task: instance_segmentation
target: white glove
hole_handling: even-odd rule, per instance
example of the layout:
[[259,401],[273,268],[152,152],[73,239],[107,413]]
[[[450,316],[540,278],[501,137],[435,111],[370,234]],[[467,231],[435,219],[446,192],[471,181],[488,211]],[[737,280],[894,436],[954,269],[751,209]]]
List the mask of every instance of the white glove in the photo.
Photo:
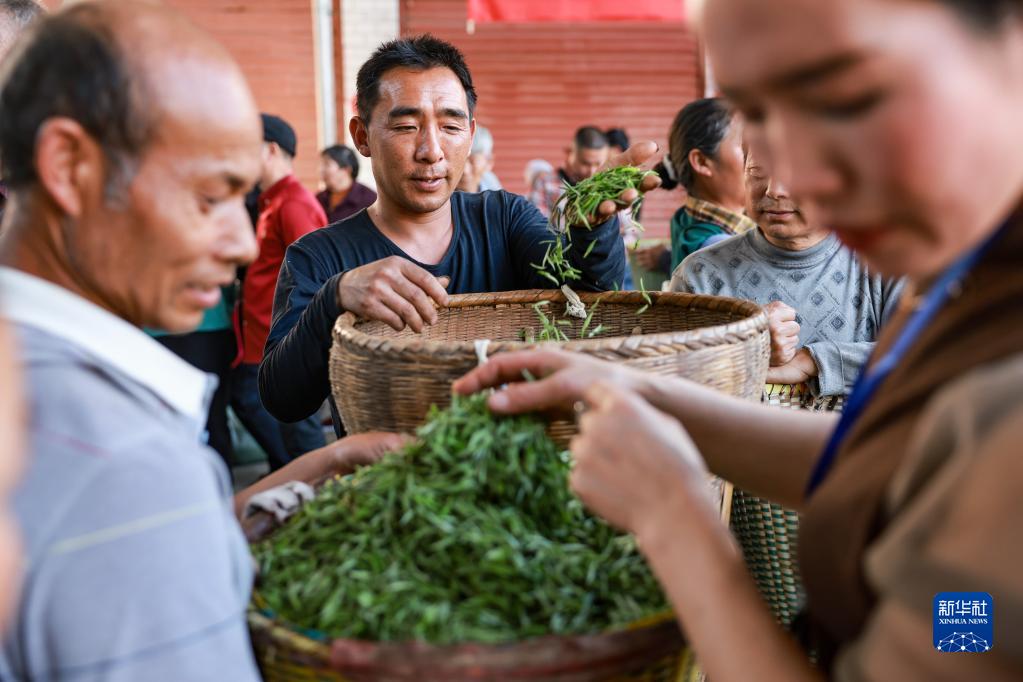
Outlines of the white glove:
[[304,502],[314,499],[315,493],[312,487],[302,481],[292,481],[253,495],[246,503],[242,516],[245,518],[258,511],[264,511],[272,514],[279,523],[284,521],[296,512]]

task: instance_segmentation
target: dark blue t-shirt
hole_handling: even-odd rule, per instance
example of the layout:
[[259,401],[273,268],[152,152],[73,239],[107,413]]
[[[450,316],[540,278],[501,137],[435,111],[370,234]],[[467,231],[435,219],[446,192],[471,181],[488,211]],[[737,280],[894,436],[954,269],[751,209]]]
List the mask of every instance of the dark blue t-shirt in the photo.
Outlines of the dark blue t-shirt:
[[[347,271],[390,256],[404,257],[438,277],[451,277],[447,291],[452,294],[491,292],[553,287],[553,283],[538,274],[531,264],[541,262],[553,236],[546,218],[524,198],[501,190],[478,193],[455,192],[451,198],[453,235],[449,249],[439,263],[432,265],[418,263],[377,229],[366,210],[303,237],[288,247],[276,287],[271,327],[259,373],[260,396],[267,411],[282,421],[293,422],[311,415],[329,395],[328,363],[333,323],[342,312],[337,300],[338,279]],[[572,286],[580,290],[602,291],[620,287],[624,274],[625,253],[616,217],[591,230],[575,229],[567,258],[583,273],[582,280]],[[597,241],[587,257],[582,257],[592,241]]]

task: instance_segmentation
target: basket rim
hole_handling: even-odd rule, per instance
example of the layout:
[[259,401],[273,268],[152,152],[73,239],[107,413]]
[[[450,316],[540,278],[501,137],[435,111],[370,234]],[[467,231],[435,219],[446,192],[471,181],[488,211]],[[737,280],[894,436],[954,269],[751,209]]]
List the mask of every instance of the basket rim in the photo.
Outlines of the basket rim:
[[[696,348],[749,338],[768,330],[767,316],[762,307],[751,301],[719,296],[676,292],[607,291],[603,292],[577,292],[585,304],[603,301],[628,304],[645,305],[649,296],[651,307],[660,306],[717,310],[746,316],[736,321],[689,330],[636,335],[622,335],[590,339],[575,339],[567,341],[492,341],[488,347],[488,353],[519,351],[556,347],[571,351],[595,352],[615,350],[624,346],[654,346],[662,344],[683,345]],[[376,348],[385,345],[388,351],[422,352],[428,354],[466,354],[475,356],[475,341],[449,341],[424,339],[418,336],[402,337],[384,337],[361,331],[356,325],[367,320],[345,311],[335,320],[333,338],[358,347]],[[559,290],[535,289],[488,293],[458,294],[450,296],[447,308],[469,308],[515,304],[528,305],[543,301],[565,303],[567,297]]]
[[[334,665],[344,661],[343,666],[348,671],[361,669],[380,672],[395,664],[386,662],[389,656],[397,656],[401,667],[417,663],[436,665],[440,659],[451,661],[450,670],[458,670],[466,665],[459,662],[462,656],[483,654],[524,653],[557,645],[576,652],[590,664],[609,664],[622,658],[622,648],[631,646],[644,651],[665,651],[686,646],[686,641],[680,630],[676,615],[669,609],[627,625],[595,633],[567,634],[548,634],[502,643],[461,642],[439,645],[416,640],[384,641],[326,636],[322,639],[315,637],[250,601],[247,611],[247,620],[250,630],[281,645],[295,647]],[[572,660],[562,664],[547,662],[536,665],[537,670],[549,673],[573,669],[580,661]],[[598,653],[594,647],[597,643],[617,645]],[[520,667],[519,672],[528,671],[528,666]]]

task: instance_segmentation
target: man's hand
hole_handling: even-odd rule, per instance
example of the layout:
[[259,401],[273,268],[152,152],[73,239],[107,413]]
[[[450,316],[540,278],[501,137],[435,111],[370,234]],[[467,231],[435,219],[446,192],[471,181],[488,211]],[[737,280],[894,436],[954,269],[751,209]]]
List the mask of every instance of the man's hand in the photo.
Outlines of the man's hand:
[[[526,351],[496,354],[486,362],[453,383],[453,391],[466,396],[487,388],[509,385],[490,396],[489,403],[490,409],[499,414],[515,414],[527,412],[544,411],[564,415],[571,414],[575,405],[592,385],[598,382],[642,393],[650,380],[650,375],[641,371],[574,353],[559,351]],[[526,373],[537,379],[526,382]]]
[[360,466],[366,466],[374,463],[387,453],[400,450],[412,440],[408,435],[382,432],[368,432],[343,438],[327,446],[331,456],[333,473],[343,475],[350,473]]
[[570,481],[573,490],[591,510],[619,528],[643,538],[647,529],[662,522],[667,502],[689,497],[687,506],[711,504],[706,483],[707,469],[694,444],[679,422],[651,406],[637,394],[614,385],[597,382],[583,395],[587,410],[579,420],[579,434],[572,439],[570,447],[574,460]]
[[425,326],[437,322],[436,306],[447,306],[448,295],[444,288],[448,278],[437,278],[412,262],[397,256],[392,256],[351,270],[341,277],[337,293],[339,306],[343,309],[364,318],[381,321],[400,332],[407,324],[415,332],[421,332]]
[[793,359],[799,346],[799,335],[800,327],[796,320],[796,311],[788,305],[779,301],[774,301],[763,307],[767,314],[771,338],[771,349],[770,366],[775,367],[785,365]]
[[[626,190],[619,195],[617,201],[607,200],[599,205],[595,216],[589,222],[593,225],[602,224],[617,212],[629,207],[644,194],[660,186],[660,178],[655,175],[651,175],[643,180],[639,188]],[[609,159],[607,163],[601,168],[602,171],[622,166],[641,166],[653,157],[658,151],[658,145],[651,141],[635,143],[627,150]]]
[[767,383],[778,384],[799,384],[810,380],[819,374],[819,369],[811,354],[805,347],[795,353],[793,358],[785,364],[778,366],[773,366],[768,369]]

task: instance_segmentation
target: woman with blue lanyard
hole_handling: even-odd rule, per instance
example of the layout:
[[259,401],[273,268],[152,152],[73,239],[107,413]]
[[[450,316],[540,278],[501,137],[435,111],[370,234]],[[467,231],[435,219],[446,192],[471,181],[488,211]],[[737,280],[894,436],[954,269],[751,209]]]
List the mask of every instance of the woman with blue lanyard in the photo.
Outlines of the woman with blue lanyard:
[[[494,411],[582,410],[571,485],[592,510],[634,534],[662,584],[708,677],[713,680],[1023,680],[1023,300],[1023,0],[704,0],[699,18],[717,82],[771,155],[771,165],[869,267],[888,276],[907,276],[911,283],[841,417],[780,410],[732,399],[688,382],[646,375],[586,358],[547,352],[499,355],[454,385],[462,393],[517,380],[526,369],[541,380],[512,384],[490,397]],[[707,469],[756,494],[801,511],[800,563],[808,594],[807,620],[818,662],[814,666],[772,619],[745,571],[737,544],[719,522],[703,488]]]

